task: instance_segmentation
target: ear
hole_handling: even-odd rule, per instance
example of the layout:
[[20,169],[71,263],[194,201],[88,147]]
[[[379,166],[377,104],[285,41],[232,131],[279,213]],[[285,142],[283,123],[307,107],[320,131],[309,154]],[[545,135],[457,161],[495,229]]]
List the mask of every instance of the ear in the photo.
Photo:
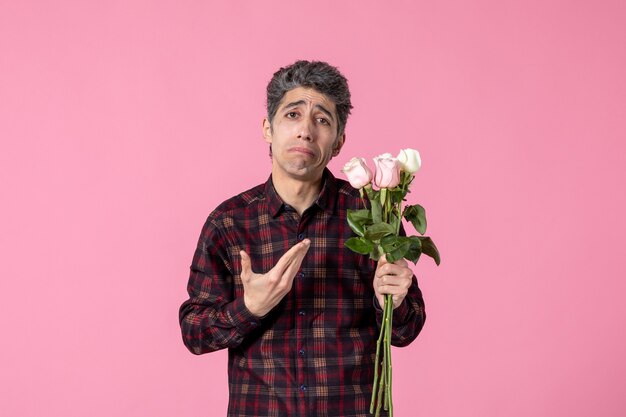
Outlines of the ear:
[[345,142],[346,136],[344,132],[341,136],[339,136],[335,145],[332,153],[333,157],[339,155],[340,151],[343,146]]
[[272,142],[272,131],[271,124],[267,118],[264,118],[262,123],[262,127],[263,135],[265,139],[266,142],[271,144]]

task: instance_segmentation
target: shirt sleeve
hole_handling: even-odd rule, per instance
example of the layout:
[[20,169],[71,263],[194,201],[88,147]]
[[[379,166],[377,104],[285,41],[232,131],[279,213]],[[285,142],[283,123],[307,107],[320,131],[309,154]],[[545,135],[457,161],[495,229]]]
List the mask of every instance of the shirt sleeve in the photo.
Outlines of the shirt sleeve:
[[[402,303],[393,311],[391,344],[395,346],[401,347],[409,345],[418,335],[422,329],[426,318],[424,302],[415,274],[412,279],[412,283],[406,296]],[[382,317],[383,311],[376,297],[374,297],[374,304],[376,311],[376,317],[379,329],[382,322]]]
[[228,242],[209,217],[203,228],[192,262],[187,290],[190,298],[180,306],[179,317],[184,344],[193,354],[201,354],[227,348],[233,348],[239,346],[247,335],[259,327],[261,321],[248,310],[242,297],[235,297],[233,273],[228,254]]

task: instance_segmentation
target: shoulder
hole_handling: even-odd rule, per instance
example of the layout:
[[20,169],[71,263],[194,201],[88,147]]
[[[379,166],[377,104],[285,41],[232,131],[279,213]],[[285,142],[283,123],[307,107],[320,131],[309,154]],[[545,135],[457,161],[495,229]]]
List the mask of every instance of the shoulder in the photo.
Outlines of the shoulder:
[[253,187],[229,198],[217,206],[209,215],[207,219],[207,224],[210,224],[217,228],[221,228],[229,223],[232,219],[239,218],[244,218],[257,215],[259,210],[259,205],[265,204],[266,196],[266,184],[264,183]]
[[349,182],[343,179],[335,178],[336,185],[338,194],[346,196],[352,198],[361,198],[358,190],[351,186]]
[[265,190],[266,184],[264,183],[255,186],[249,189],[229,198],[217,206],[211,215],[219,215],[225,213],[227,213],[253,205],[265,200]]
[[357,209],[362,208],[363,204],[360,194],[359,190],[352,187],[348,181],[341,179],[336,178],[334,179],[336,186],[338,208],[341,210],[344,209]]

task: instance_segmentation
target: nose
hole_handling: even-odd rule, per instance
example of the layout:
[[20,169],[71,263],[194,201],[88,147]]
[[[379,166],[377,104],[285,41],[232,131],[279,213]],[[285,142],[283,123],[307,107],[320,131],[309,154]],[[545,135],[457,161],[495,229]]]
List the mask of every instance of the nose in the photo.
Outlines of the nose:
[[299,128],[298,139],[302,139],[308,141],[312,141],[313,139],[312,125],[309,119],[307,118],[303,118]]

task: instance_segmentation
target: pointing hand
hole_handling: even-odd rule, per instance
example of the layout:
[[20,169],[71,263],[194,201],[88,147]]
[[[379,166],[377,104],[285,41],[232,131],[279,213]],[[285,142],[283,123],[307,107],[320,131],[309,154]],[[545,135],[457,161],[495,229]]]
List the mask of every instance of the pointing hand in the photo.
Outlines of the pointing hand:
[[244,302],[249,311],[255,316],[260,317],[265,315],[280,302],[285,295],[291,290],[294,278],[301,265],[302,261],[310,246],[310,240],[306,239],[291,248],[282,256],[271,270],[264,274],[258,274],[252,271],[250,257],[244,250],[240,251],[241,261],[241,278],[244,289]]

